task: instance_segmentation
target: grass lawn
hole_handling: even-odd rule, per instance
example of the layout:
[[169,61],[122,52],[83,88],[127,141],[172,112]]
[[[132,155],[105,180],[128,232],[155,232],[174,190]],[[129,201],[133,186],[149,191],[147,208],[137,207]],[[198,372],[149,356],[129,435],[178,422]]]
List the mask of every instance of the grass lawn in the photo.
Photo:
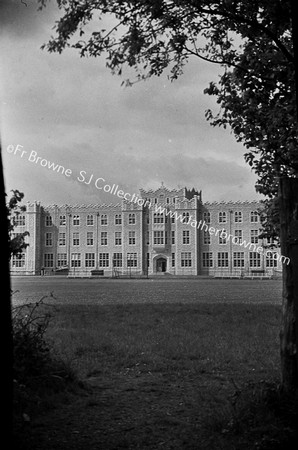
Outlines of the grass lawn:
[[[290,431],[263,402],[262,393],[269,383],[278,380],[280,371],[279,350],[279,337],[281,306],[272,293],[277,284],[261,284],[259,289],[264,291],[259,298],[264,303],[256,303],[254,282],[249,285],[246,295],[254,297],[254,302],[244,302],[243,285],[230,283],[230,303],[227,283],[211,284],[216,295],[204,302],[206,285],[201,284],[201,290],[197,289],[185,296],[181,295],[185,281],[171,285],[171,298],[165,282],[157,291],[152,286],[151,301],[131,301],[142,287],[141,281],[130,282],[130,288],[123,282],[122,289],[112,304],[110,292],[116,285],[103,284],[96,301],[55,303],[52,320],[47,335],[56,353],[66,361],[85,384],[76,394],[49,399],[38,415],[33,413],[30,425],[24,426],[20,449],[40,450],[59,449],[93,450],[126,449],[277,449],[281,435]],[[163,293],[164,302],[154,301],[158,291]],[[201,293],[204,300],[193,301],[194,296]],[[236,293],[241,301],[236,301]],[[109,301],[99,301],[103,297]]]

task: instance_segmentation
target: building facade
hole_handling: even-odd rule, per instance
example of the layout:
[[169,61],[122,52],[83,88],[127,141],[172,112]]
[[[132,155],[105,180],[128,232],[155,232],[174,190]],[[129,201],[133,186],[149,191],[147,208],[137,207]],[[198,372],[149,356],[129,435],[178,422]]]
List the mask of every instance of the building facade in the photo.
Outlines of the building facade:
[[203,203],[201,192],[185,188],[170,190],[163,186],[156,190],[140,190],[140,196],[133,201],[122,200],[119,204],[43,206],[36,202],[27,204],[26,212],[18,217],[14,233],[29,232],[27,239],[29,245],[20,258],[13,257],[11,261],[11,275],[44,275],[65,273],[69,276],[129,276],[163,274],[182,275],[244,276],[253,274],[273,275],[281,270],[282,263],[278,249],[266,251],[268,242],[259,239],[261,224],[258,210],[261,205],[257,202],[225,202]]

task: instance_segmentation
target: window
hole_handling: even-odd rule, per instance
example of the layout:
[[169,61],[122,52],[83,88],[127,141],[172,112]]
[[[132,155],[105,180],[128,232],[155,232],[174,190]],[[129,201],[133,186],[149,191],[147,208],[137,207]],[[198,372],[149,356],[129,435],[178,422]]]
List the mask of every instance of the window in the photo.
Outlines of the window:
[[213,256],[212,252],[203,252],[203,266],[204,268],[208,268],[213,267]]
[[236,268],[243,268],[245,264],[244,256],[244,252],[234,252],[233,255],[233,267]]
[[156,224],[162,224],[164,223],[164,219],[163,214],[158,213],[154,213],[153,218],[153,223]]
[[188,212],[184,212],[182,215],[182,223],[187,224],[189,221],[189,216],[190,216]]
[[277,267],[278,252],[267,252],[266,257],[266,267]]
[[59,232],[58,239],[58,245],[61,246],[65,246],[66,244],[66,233],[64,232]]
[[52,246],[53,244],[52,234],[51,232],[47,232],[45,235],[45,245],[48,246]]
[[127,253],[127,267],[137,267],[137,253]]
[[94,243],[93,232],[89,231],[88,233],[87,231],[87,246],[92,246]]
[[228,253],[229,252],[218,252],[218,267],[222,268],[227,267],[229,266]]
[[11,265],[16,268],[20,268],[25,266],[25,253],[23,253],[19,255],[13,255]]
[[75,226],[79,226],[80,224],[80,216],[78,215],[73,215],[73,225]]
[[154,203],[156,204],[158,200],[156,199],[158,198],[154,198]]
[[182,242],[184,244],[190,244],[190,232],[189,230],[185,230],[183,231]]
[[235,243],[240,244],[242,243],[242,230],[235,230]]
[[129,231],[128,236],[128,244],[130,245],[134,245],[136,244],[135,231]]
[[257,230],[251,230],[251,234],[250,237],[251,243],[256,243],[256,244],[258,243],[258,239],[259,231]]
[[109,253],[99,253],[99,267],[109,267]]
[[54,264],[53,265],[54,260],[54,256],[53,253],[45,253],[44,256],[44,267],[47,268],[53,268]]
[[171,256],[171,266],[174,267],[175,267],[175,253],[172,253]]
[[51,226],[53,225],[52,221],[52,217],[50,215],[46,215],[45,218],[45,226]]
[[102,214],[104,215],[101,215],[101,225],[104,226],[108,225],[108,219],[106,214]]
[[67,265],[67,254],[65,253],[58,253],[57,256],[57,267],[66,267]]
[[64,215],[60,215],[59,218],[59,225],[62,226],[66,226],[66,216]]
[[94,224],[94,216],[92,214],[88,214],[86,220],[86,225],[89,226],[93,226]]
[[164,243],[164,238],[163,231],[154,231],[153,237],[153,241],[154,245],[163,245]]
[[115,245],[122,245],[122,233],[120,232],[115,232]]
[[136,222],[136,218],[134,213],[130,213],[129,215],[128,222],[129,225],[134,225]]
[[172,231],[171,234],[171,240],[173,246],[175,243],[175,231]]
[[95,253],[85,253],[85,267],[95,267]]
[[172,224],[175,223],[175,216],[172,216],[171,218],[171,222]]
[[240,211],[235,211],[234,215],[234,219],[235,223],[242,223],[243,219],[242,218],[242,212]]
[[15,217],[14,215],[14,220],[15,226],[25,226],[25,215],[18,214],[17,213]]
[[122,253],[114,253],[113,256],[113,267],[122,267]]
[[226,212],[219,212],[219,220],[218,218],[219,223],[226,223],[227,221],[227,217]]
[[[221,245],[225,245],[227,242],[227,237],[226,239],[227,234],[225,229],[222,229],[224,230],[220,230],[222,231],[219,235],[219,244]],[[223,237],[222,233],[226,233],[225,234]]]
[[251,268],[258,267],[262,266],[261,265],[261,255],[259,253],[255,252],[250,252],[249,255],[249,264]]
[[101,245],[103,246],[108,245],[108,234],[105,230],[104,232],[101,232]]
[[250,222],[253,223],[257,223],[259,220],[259,215],[257,211],[251,211],[250,214]]
[[81,267],[81,254],[79,253],[72,253],[71,256],[71,267]]
[[203,215],[203,219],[205,223],[209,223],[211,222],[210,213],[211,212],[204,212]]
[[74,232],[73,235],[73,245],[75,246],[79,246],[80,244],[79,234],[78,232]]
[[208,231],[204,231],[203,234],[203,244],[207,245],[211,244],[211,237],[209,232]]
[[149,268],[150,264],[150,255],[151,254],[147,253],[147,268]]
[[167,197],[166,199],[166,203],[169,204],[170,202],[170,198]]
[[191,267],[192,265],[191,252],[182,252],[181,255],[181,267]]
[[122,223],[122,218],[121,214],[116,214],[115,217],[115,225],[121,225]]
[[150,234],[148,230],[146,233],[147,242],[146,240],[148,246],[150,243]]

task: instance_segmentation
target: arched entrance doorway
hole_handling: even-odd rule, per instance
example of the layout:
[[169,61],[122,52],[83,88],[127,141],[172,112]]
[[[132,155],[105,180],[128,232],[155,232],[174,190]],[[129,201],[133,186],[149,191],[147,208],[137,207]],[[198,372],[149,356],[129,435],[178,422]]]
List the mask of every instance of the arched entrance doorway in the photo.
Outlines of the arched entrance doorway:
[[167,262],[166,258],[162,257],[160,257],[156,259],[156,272],[166,272],[167,268]]

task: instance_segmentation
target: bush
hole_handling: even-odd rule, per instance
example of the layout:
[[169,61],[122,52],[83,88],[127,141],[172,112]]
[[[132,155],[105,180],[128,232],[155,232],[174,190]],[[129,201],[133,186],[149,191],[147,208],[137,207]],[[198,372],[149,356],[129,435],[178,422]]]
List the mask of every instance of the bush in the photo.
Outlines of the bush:
[[45,375],[47,369],[51,361],[51,357],[50,348],[45,339],[45,333],[48,327],[50,321],[51,315],[46,309],[43,301],[45,296],[35,303],[28,303],[17,307],[13,309],[12,319],[13,331],[13,353],[14,359],[13,370],[14,380],[20,383],[25,384],[29,383],[35,378]]

